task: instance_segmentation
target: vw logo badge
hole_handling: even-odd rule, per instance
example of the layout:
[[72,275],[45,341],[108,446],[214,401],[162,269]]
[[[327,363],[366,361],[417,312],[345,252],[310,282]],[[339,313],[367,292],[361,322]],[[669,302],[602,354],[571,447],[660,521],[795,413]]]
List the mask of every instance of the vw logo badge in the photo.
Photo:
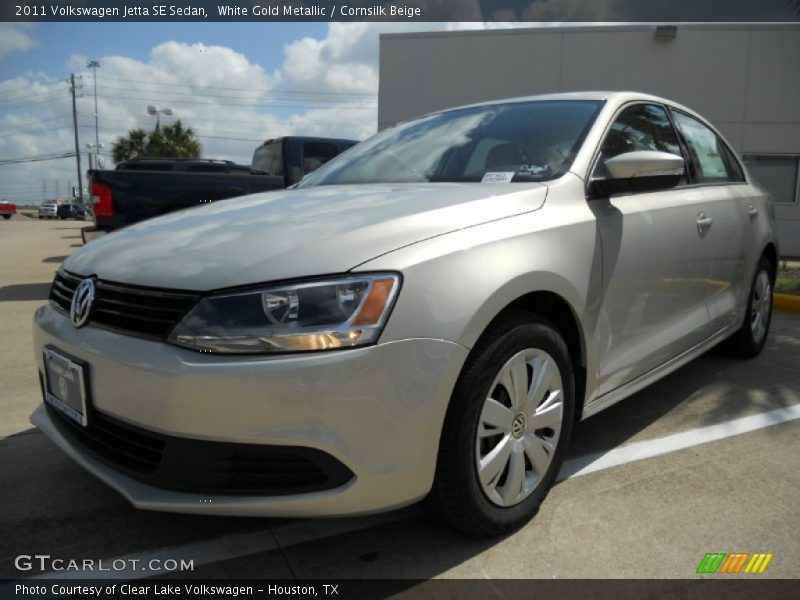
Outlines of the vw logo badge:
[[71,302],[70,315],[73,325],[77,328],[81,327],[87,323],[91,310],[95,295],[95,282],[91,279],[84,279],[78,286],[75,291]]

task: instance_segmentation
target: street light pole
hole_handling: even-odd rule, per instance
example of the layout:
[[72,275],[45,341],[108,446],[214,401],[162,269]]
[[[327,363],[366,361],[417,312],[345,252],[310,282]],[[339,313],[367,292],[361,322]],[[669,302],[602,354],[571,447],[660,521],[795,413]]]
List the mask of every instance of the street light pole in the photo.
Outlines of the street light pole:
[[87,68],[92,69],[94,74],[93,78],[94,88],[94,107],[95,127],[96,139],[95,144],[96,148],[100,148],[99,137],[98,112],[97,95],[97,79],[96,70],[100,67],[100,63],[95,60],[88,61]]

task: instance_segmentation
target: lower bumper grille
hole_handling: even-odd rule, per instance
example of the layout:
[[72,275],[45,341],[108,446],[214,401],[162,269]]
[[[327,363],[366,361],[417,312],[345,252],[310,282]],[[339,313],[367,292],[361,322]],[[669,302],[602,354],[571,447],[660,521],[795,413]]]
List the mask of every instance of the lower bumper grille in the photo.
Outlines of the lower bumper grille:
[[157,488],[198,494],[242,496],[269,496],[307,493],[339,487],[353,478],[353,473],[339,461],[325,452],[313,448],[213,442],[161,435],[132,426],[95,411],[91,412],[89,426],[84,429],[47,404],[48,415],[61,433],[101,462],[132,478]]

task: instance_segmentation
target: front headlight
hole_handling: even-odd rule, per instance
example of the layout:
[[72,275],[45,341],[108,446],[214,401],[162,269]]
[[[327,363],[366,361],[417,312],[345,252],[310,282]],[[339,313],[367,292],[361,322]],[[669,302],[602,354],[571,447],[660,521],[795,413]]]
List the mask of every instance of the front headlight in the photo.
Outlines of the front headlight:
[[272,353],[314,351],[362,346],[376,341],[385,322],[399,288],[400,278],[394,274],[352,275],[351,276],[212,295],[202,299],[171,332],[168,342],[201,351],[227,353]]

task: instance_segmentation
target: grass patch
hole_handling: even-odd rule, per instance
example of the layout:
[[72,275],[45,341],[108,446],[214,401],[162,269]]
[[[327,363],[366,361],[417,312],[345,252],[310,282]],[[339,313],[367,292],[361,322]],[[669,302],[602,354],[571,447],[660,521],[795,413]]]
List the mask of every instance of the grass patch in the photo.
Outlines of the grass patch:
[[781,262],[776,279],[775,293],[800,295],[800,266],[790,266],[785,262]]

